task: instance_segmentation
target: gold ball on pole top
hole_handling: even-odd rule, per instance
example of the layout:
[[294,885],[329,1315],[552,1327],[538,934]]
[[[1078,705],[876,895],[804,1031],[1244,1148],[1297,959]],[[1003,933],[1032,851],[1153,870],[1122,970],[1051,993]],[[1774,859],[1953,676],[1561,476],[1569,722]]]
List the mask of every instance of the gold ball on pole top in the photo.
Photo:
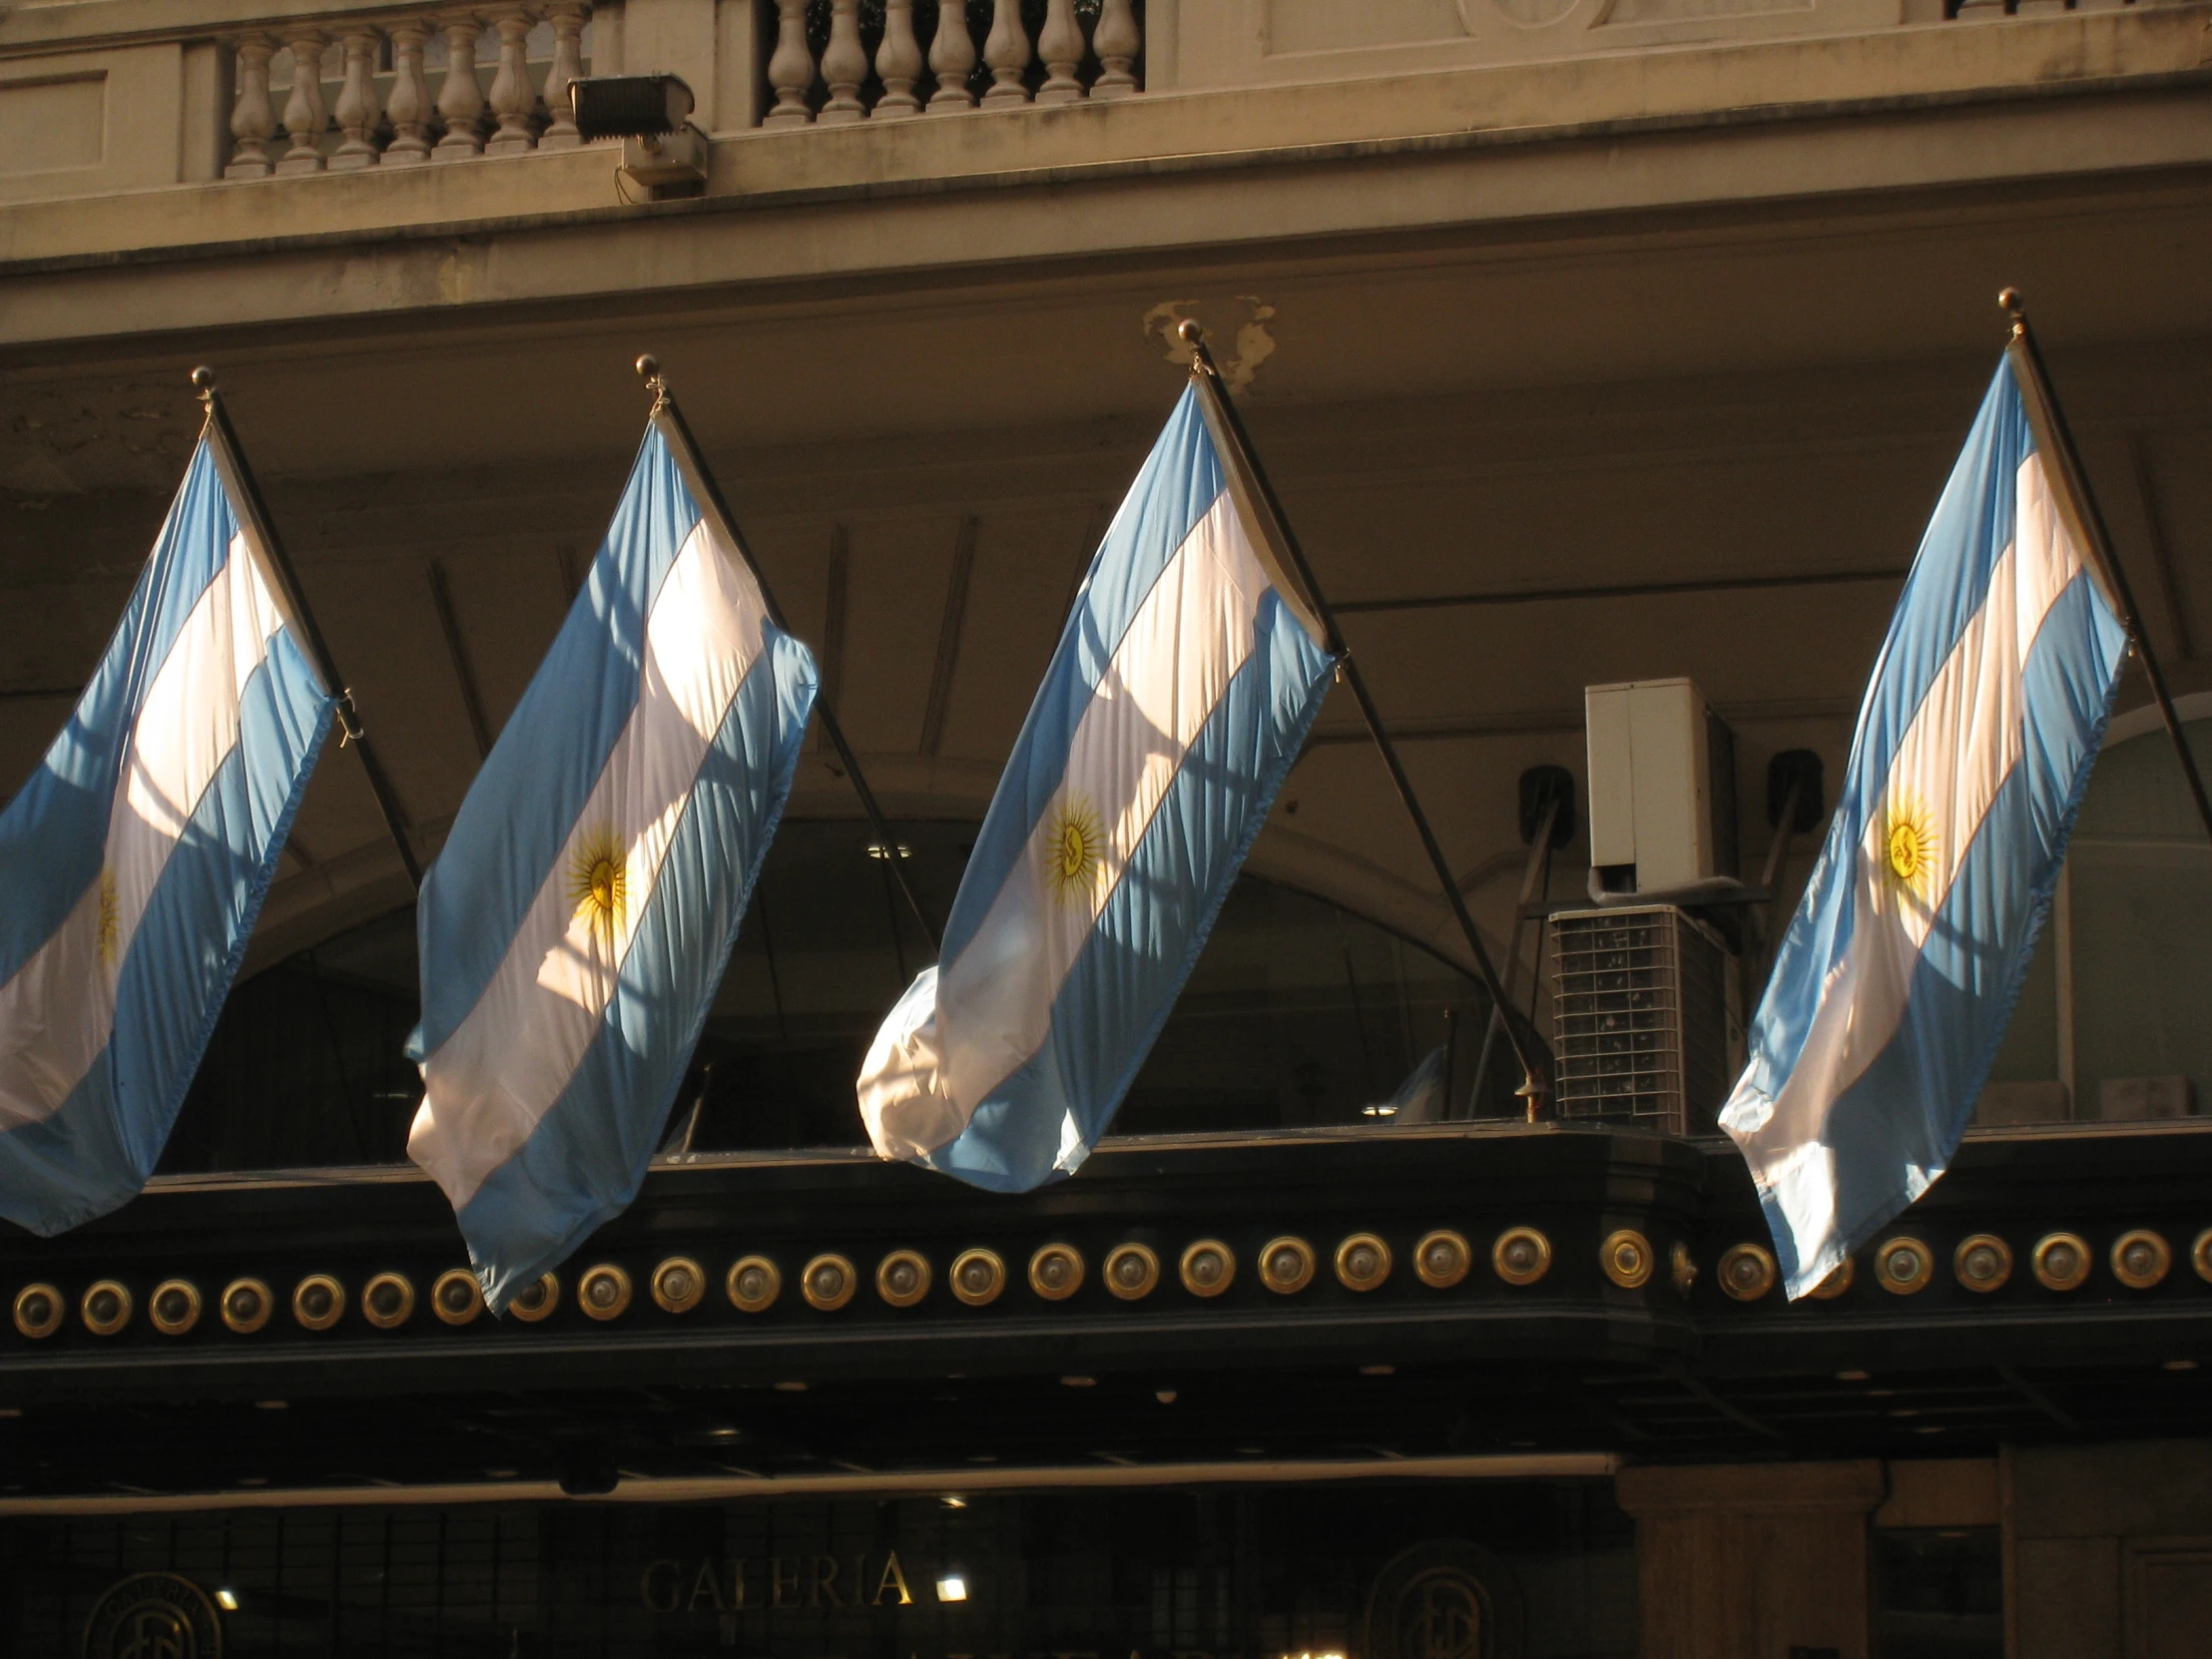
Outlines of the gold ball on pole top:
[[634,369],[640,377],[650,382],[660,375],[661,367],[658,357],[646,352],[635,359]]
[[214,391],[216,383],[215,371],[210,365],[202,364],[194,367],[190,372],[190,383],[197,392],[204,394]]
[[2016,286],[2007,285],[1999,291],[1998,302],[2011,320],[2013,333],[2025,332],[2024,297]]
[[1176,330],[1178,338],[1186,344],[1195,347],[1202,342],[1204,331],[1202,325],[1194,318],[1184,318],[1178,322]]

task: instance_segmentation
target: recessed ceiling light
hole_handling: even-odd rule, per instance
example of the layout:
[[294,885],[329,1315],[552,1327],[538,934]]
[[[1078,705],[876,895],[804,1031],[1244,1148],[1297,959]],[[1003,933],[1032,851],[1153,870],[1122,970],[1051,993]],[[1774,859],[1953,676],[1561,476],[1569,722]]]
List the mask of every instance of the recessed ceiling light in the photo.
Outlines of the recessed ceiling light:
[[941,1503],[946,1507],[955,1509],[964,1508],[968,1501],[962,1496],[948,1494],[941,1497]]
[[937,1600],[944,1603],[954,1603],[965,1602],[967,1598],[967,1588],[963,1577],[953,1574],[941,1578],[936,1581]]
[[240,1600],[235,1590],[227,1586],[218,1588],[214,1595],[217,1603],[224,1611],[237,1611],[240,1606]]
[[1063,1376],[1060,1381],[1064,1386],[1083,1388],[1094,1386],[1096,1382],[1094,1378],[1083,1376]]
[[1178,1391],[1171,1388],[1156,1390],[1155,1396],[1157,1401],[1164,1404],[1172,1404],[1178,1399]]

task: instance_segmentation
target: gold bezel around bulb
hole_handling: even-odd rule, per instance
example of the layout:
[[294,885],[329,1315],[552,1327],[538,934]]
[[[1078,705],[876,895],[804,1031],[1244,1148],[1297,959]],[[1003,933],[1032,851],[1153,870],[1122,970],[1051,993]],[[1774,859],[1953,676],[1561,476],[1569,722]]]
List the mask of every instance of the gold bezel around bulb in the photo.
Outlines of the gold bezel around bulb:
[[694,1259],[678,1256],[664,1260],[654,1269],[649,1290],[656,1306],[666,1313],[681,1315],[697,1308],[705,1298],[708,1283],[703,1267]]
[[[1116,1246],[1107,1254],[1102,1271],[1102,1281],[1110,1294],[1119,1300],[1133,1302],[1149,1296],[1157,1287],[1161,1270],[1158,1256],[1149,1246],[1130,1240]],[[1136,1270],[1133,1275],[1128,1271],[1132,1265]]]
[[267,1283],[256,1278],[242,1277],[226,1286],[218,1305],[224,1325],[235,1334],[250,1335],[263,1330],[273,1318],[276,1306],[273,1291]]
[[1085,1262],[1079,1251],[1064,1242],[1053,1242],[1040,1247],[1031,1257],[1027,1271],[1028,1282],[1033,1292],[1044,1300],[1058,1302],[1071,1298],[1080,1290],[1085,1278]]
[[[465,1326],[481,1316],[485,1307],[480,1284],[473,1273],[465,1269],[455,1268],[442,1272],[433,1284],[429,1300],[433,1315],[442,1323],[451,1327]],[[455,1300],[450,1294],[456,1287],[465,1289],[465,1298],[457,1308],[451,1305]]]
[[833,1312],[845,1308],[856,1292],[858,1282],[855,1268],[849,1260],[837,1253],[822,1253],[810,1260],[802,1272],[800,1282],[803,1296],[810,1307],[823,1312]]
[[1471,1246],[1463,1234],[1451,1229],[1436,1229],[1424,1235],[1415,1246],[1413,1256],[1416,1275],[1424,1284],[1434,1289],[1448,1289],[1462,1282],[1471,1270],[1472,1260]]
[[1600,1265],[1607,1279],[1614,1285],[1625,1290],[1640,1289],[1649,1282],[1656,1270],[1657,1258],[1647,1237],[1636,1229],[1619,1229],[1608,1235],[1600,1246]]
[[1348,1289],[1358,1293],[1373,1292],[1388,1280],[1394,1264],[1389,1246],[1381,1236],[1367,1231],[1347,1236],[1338,1246],[1333,1259],[1333,1267],[1339,1282]]
[[415,1308],[416,1297],[413,1285],[406,1276],[396,1272],[379,1272],[363,1286],[360,1301],[362,1316],[371,1327],[381,1330],[397,1330],[410,1320]]
[[51,1337],[60,1329],[66,1318],[66,1301],[57,1286],[41,1282],[24,1286],[17,1294],[12,1308],[15,1327],[22,1336],[35,1341]]
[[[917,1305],[929,1294],[933,1280],[933,1272],[927,1258],[915,1250],[902,1248],[886,1254],[879,1263],[875,1276],[875,1287],[880,1300],[894,1308],[903,1309]],[[905,1270],[904,1283],[900,1285],[901,1270]]]
[[1311,1244],[1303,1238],[1285,1235],[1270,1240],[1259,1253],[1260,1278],[1267,1289],[1280,1295],[1294,1295],[1312,1283],[1316,1270],[1316,1256]]
[[1732,1246],[1722,1254],[1716,1269],[1717,1284],[1731,1300],[1747,1303],[1761,1300],[1774,1289],[1778,1276],[1777,1264],[1771,1252],[1756,1243],[1744,1242]]
[[[1237,1268],[1236,1254],[1225,1241],[1209,1238],[1192,1242],[1179,1258],[1179,1279],[1186,1291],[1197,1297],[1211,1299],[1224,1294],[1235,1281]],[[1205,1276],[1201,1267],[1209,1258],[1219,1261],[1212,1277]]]
[[548,1271],[530,1285],[525,1287],[508,1302],[507,1313],[524,1324],[540,1323],[550,1318],[558,1310],[561,1287],[558,1275]]
[[735,1261],[726,1277],[725,1288],[729,1300],[741,1313],[761,1314],[774,1306],[780,1297],[782,1282],[780,1269],[774,1260],[763,1255],[749,1254]]
[[626,1270],[616,1264],[598,1264],[586,1270],[578,1281],[577,1296],[579,1310],[588,1318],[604,1323],[618,1318],[628,1310],[634,1298],[634,1287]]
[[1552,1248],[1547,1237],[1535,1228],[1522,1226],[1508,1229],[1495,1241],[1491,1255],[1493,1269],[1501,1280],[1513,1286],[1528,1286],[1540,1281],[1548,1272],[1552,1259]]
[[[341,1283],[328,1274],[312,1274],[296,1283],[291,1300],[291,1310],[296,1323],[309,1332],[325,1332],[338,1323],[345,1311],[346,1293]],[[313,1305],[319,1299],[321,1305],[318,1311]]]
[[994,1251],[978,1247],[963,1251],[954,1261],[948,1273],[948,1283],[956,1299],[965,1306],[978,1307],[990,1304],[1002,1294],[1006,1283],[1006,1269],[1003,1259]]

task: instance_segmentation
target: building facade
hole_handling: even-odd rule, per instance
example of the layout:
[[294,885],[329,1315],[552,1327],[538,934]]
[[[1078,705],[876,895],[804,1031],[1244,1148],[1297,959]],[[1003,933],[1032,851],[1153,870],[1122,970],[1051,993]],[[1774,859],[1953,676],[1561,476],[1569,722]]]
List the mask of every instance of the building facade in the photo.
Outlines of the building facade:
[[[2212,10],[2202,3],[1620,0],[584,0],[455,6],[276,0],[23,0],[0,13],[0,785],[34,768],[110,632],[199,428],[188,370],[210,362],[427,860],[580,585],[646,416],[633,358],[658,355],[894,825],[885,845],[829,748],[813,747],[646,1192],[510,1318],[481,1315],[443,1197],[404,1163],[416,973],[408,881],[351,757],[326,754],[161,1175],[126,1210],[52,1241],[0,1236],[0,1647],[27,1654],[658,1655],[736,1651],[764,1659],[1509,1659],[2197,1653],[2212,1604],[2212,1142],[2196,1109],[2212,1086],[2212,865],[2138,672],[2129,669],[2034,970],[1956,1166],[1821,1297],[1784,1303],[1742,1163],[1697,1112],[1521,1115],[1468,958],[1351,705],[1333,696],[1113,1136],[1076,1178],[1019,1199],[988,1196],[866,1154],[849,1086],[867,1036],[929,948],[893,899],[893,858],[940,915],[1086,561],[1188,367],[1177,324],[1201,322],[1518,1001],[1554,1039],[1593,860],[1586,687],[1690,679],[1730,737],[1707,797],[1736,891],[1683,921],[1727,963],[1711,1032],[1739,1030],[1834,794],[1867,676],[1905,568],[2004,338],[1997,288],[2021,287],[2188,726],[2212,722]],[[576,77],[670,72],[691,89],[695,135],[660,149],[579,139],[563,90]],[[1402,1083],[1440,1051],[1441,1103],[1408,1111]]]

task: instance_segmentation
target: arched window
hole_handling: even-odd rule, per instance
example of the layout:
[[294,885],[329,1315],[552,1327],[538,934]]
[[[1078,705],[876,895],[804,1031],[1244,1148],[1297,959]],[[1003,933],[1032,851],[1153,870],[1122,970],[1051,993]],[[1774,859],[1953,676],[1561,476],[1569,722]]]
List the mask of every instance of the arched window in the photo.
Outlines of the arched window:
[[[1247,874],[1233,887],[1198,966],[1115,1121],[1116,1134],[1255,1131],[1421,1120],[1442,1114],[1444,1095],[1465,1116],[1488,1008],[1472,980],[1421,947],[1323,899]],[[902,823],[888,850],[858,822],[788,822],[780,829],[668,1129],[669,1148],[701,1152],[864,1145],[853,1088],[861,1057],[884,1014],[930,955],[890,876],[894,855],[934,916],[947,912],[976,830],[972,823]],[[417,1015],[417,966],[411,906],[351,929],[265,970],[234,989],[162,1166],[168,1172],[398,1162],[421,1089],[401,1049]],[[1513,1071],[1501,1041],[1484,1077],[1484,1115],[1515,1111]]]
[[[2147,709],[2118,719],[2094,770],[2050,915],[1977,1118],[1984,1126],[2053,1121],[2126,1121],[2191,1113],[2212,1098],[2212,845],[2195,811],[2167,735]],[[2212,698],[2184,699],[2185,732],[2202,768],[2212,757]]]

